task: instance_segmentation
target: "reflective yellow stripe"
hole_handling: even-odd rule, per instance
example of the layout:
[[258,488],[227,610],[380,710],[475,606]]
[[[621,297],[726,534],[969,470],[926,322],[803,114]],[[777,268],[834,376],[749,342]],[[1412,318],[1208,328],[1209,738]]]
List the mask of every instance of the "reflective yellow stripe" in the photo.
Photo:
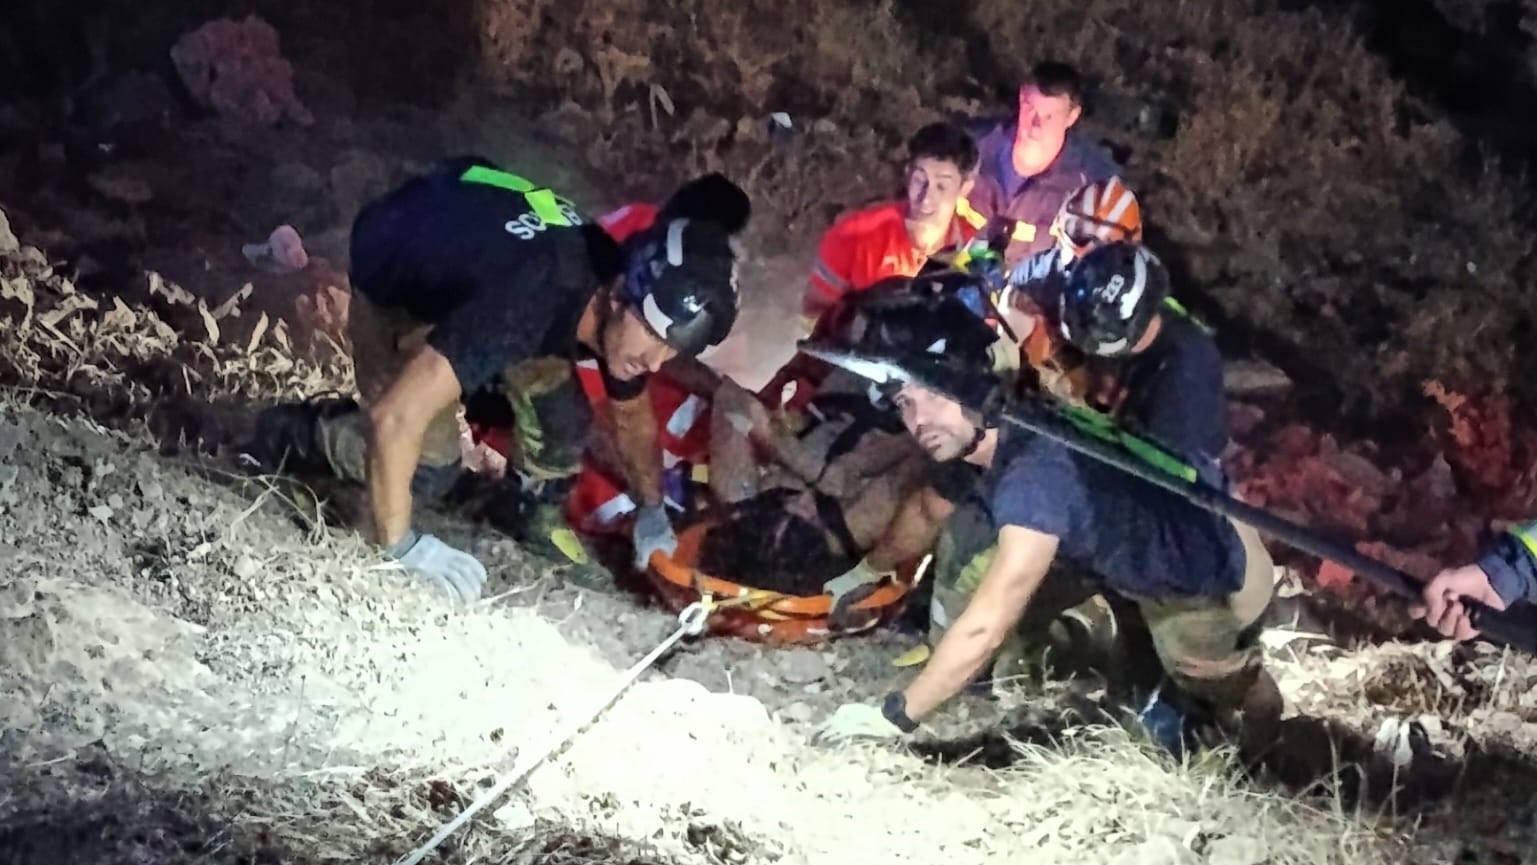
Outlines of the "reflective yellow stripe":
[[483,166],[472,166],[461,175],[461,182],[487,185],[519,193],[525,197],[534,213],[548,225],[559,226],[570,226],[571,222],[561,208],[553,191],[547,188],[539,187],[519,176]]
[[1171,296],[1164,298],[1163,306],[1189,321],[1207,334],[1212,334],[1216,331],[1212,327],[1192,314],[1178,301]]
[[974,229],[979,229],[986,223],[986,217],[974,209],[967,198],[963,197],[958,200],[956,207],[956,215],[962,219]]
[[1508,529],[1509,533],[1521,541],[1528,553],[1537,561],[1537,521]]

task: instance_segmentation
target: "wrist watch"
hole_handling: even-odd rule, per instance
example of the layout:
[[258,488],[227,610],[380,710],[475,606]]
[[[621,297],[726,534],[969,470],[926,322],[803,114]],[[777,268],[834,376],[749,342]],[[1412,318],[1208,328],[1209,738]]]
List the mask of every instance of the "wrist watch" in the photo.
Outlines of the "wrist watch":
[[918,724],[907,715],[905,694],[901,691],[893,691],[886,696],[881,709],[883,717],[903,732],[910,733],[918,729]]

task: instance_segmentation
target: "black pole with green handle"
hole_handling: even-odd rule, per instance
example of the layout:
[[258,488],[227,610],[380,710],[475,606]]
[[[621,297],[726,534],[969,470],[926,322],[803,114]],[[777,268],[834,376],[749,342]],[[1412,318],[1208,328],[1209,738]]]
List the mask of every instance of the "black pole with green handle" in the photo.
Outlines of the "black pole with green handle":
[[[1202,508],[1232,518],[1297,549],[1333,561],[1405,599],[1419,601],[1423,583],[1397,569],[1270,512],[1241,501],[1212,484],[1202,481],[1194,469],[1152,441],[1125,432],[1098,413],[1073,411],[1041,399],[1029,399],[986,411],[984,415],[1054,440],[1070,448],[1176,494]],[[1513,610],[1501,611],[1464,599],[1472,625],[1487,639],[1537,655],[1537,618]],[[840,349],[802,344],[801,350],[883,385],[913,380],[902,370],[889,362]],[[926,381],[921,386],[944,393]]]

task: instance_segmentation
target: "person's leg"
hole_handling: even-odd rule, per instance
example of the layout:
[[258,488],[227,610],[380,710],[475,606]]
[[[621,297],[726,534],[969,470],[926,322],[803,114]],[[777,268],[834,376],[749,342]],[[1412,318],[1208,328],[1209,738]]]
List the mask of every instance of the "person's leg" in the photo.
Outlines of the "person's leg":
[[[349,304],[348,336],[352,344],[355,380],[362,404],[354,403],[350,410],[328,413],[316,418],[316,436],[326,464],[337,477],[361,483],[366,480],[369,422],[365,408],[380,397],[424,344],[431,327],[413,320],[402,311],[381,308],[356,293]],[[453,483],[461,459],[457,404],[440,411],[428,424],[412,485],[412,495],[433,501]]]
[[522,361],[505,369],[502,379],[508,417],[515,434],[516,451],[509,455],[509,476],[501,486],[503,496],[516,496],[517,502],[506,506],[517,512],[515,536],[525,546],[549,558],[590,569],[590,578],[608,580],[607,575],[593,565],[590,554],[567,524],[564,511],[566,500],[576,481],[594,422],[592,407],[569,360],[557,357],[542,357]]
[[1236,524],[1247,560],[1241,589],[1225,598],[1184,598],[1139,601],[1159,657],[1172,680],[1189,695],[1211,705],[1220,727],[1236,737],[1245,760],[1257,759],[1273,743],[1278,733],[1283,703],[1275,681],[1263,667],[1260,641],[1261,617],[1272,596],[1274,583],[1273,562],[1254,529]]

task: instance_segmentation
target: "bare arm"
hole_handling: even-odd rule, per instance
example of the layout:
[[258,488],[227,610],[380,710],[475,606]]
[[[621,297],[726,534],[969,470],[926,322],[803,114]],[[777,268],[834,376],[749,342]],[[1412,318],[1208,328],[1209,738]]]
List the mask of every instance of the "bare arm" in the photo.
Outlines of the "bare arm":
[[1057,537],[1016,526],[1005,526],[999,533],[997,550],[980,585],[964,611],[944,634],[925,668],[904,691],[907,716],[918,721],[959,693],[980,671],[1018,622],[1054,558],[1058,545]]
[[642,506],[656,506],[662,502],[662,461],[657,422],[652,401],[647,393],[642,393],[638,398],[624,401],[610,401],[613,426],[612,435],[620,467],[629,483],[630,492]]
[[376,540],[388,548],[405,536],[410,525],[412,502],[410,486],[420,456],[424,434],[432,418],[460,398],[461,389],[450,362],[431,346],[423,346],[369,410],[369,451],[367,459],[367,486]]
[[870,567],[878,571],[892,570],[903,563],[919,557],[933,546],[945,521],[954,510],[954,505],[928,486],[923,486],[912,493],[903,501],[889,527],[865,558]]

